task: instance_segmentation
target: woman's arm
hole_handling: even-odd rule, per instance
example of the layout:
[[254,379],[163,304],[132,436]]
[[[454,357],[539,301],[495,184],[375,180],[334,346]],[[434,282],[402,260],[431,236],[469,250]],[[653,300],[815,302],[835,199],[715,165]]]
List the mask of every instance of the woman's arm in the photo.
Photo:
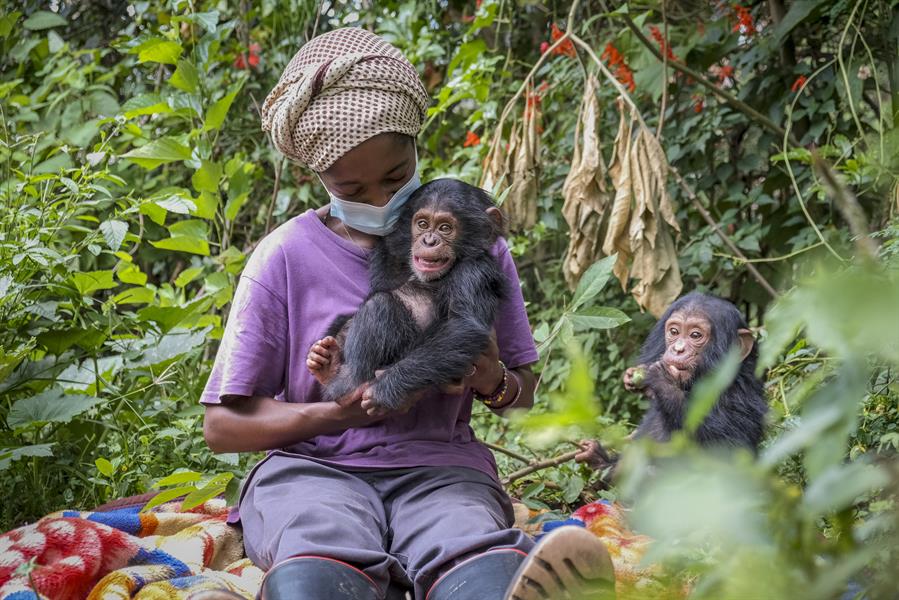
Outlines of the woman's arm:
[[376,422],[381,417],[371,417],[359,406],[364,388],[360,388],[344,402],[289,403],[262,396],[248,397],[234,397],[222,404],[206,406],[204,421],[204,437],[210,448],[216,453],[229,452],[262,451],[286,447],[319,435],[340,432],[352,427],[360,427]]
[[[480,355],[474,365],[475,369],[473,374],[465,379],[465,385],[469,386],[482,396],[488,396],[496,390],[502,382],[503,376],[503,370],[499,360],[499,352],[495,335],[491,335],[490,341],[485,352]],[[533,405],[536,380],[529,364],[510,369],[515,374],[509,378],[509,388],[505,394],[517,399],[512,403],[494,411],[501,415],[508,409],[530,409]]]

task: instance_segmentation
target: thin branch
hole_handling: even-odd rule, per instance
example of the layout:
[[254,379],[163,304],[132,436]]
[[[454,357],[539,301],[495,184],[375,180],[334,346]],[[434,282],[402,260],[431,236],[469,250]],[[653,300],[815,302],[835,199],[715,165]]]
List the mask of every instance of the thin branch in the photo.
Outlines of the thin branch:
[[265,233],[266,235],[271,231],[273,212],[277,199],[278,193],[280,189],[280,185],[281,177],[285,161],[285,158],[283,158],[277,162],[275,166],[275,178],[272,196],[267,212]]
[[870,236],[867,218],[856,197],[852,192],[839,178],[828,163],[813,151],[812,156],[812,165],[815,171],[823,181],[826,190],[847,222],[854,237],[857,250],[865,259],[873,261],[877,259],[878,251],[878,245]]
[[535,472],[543,469],[563,464],[574,459],[583,450],[575,450],[550,459],[547,459],[533,463],[526,467],[512,473],[502,480],[503,485],[507,485],[518,479]]
[[662,16],[664,28],[664,38],[666,46],[663,56],[663,85],[660,109],[658,125],[656,131],[656,137],[661,138],[665,118],[665,114],[667,107],[669,80],[668,73],[668,64],[670,44],[668,26],[666,7],[666,0],[662,0]]
[[704,206],[702,204],[694,191],[686,182],[674,166],[669,165],[669,169],[678,184],[696,209],[707,223],[730,250],[741,260],[745,263],[746,268],[757,282],[761,285],[770,296],[774,299],[778,298],[778,293],[774,288],[767,280],[751,263],[751,262],[736,245],[724,232]]
[[517,460],[525,464],[529,464],[531,459],[508,449],[502,446],[488,442],[482,441],[483,444],[492,450],[499,452]]

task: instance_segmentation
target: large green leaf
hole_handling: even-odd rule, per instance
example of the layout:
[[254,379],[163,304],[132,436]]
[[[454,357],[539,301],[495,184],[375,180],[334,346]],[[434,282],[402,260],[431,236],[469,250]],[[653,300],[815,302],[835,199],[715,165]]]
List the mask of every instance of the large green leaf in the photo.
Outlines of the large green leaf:
[[182,53],[182,47],[180,43],[159,38],[154,38],[142,44],[138,53],[138,59],[140,63],[149,62],[156,62],[166,64],[176,64]]
[[594,329],[612,329],[630,321],[630,318],[624,313],[618,309],[607,307],[590,307],[568,315],[568,318],[576,332]]
[[202,165],[193,175],[191,179],[192,184],[195,190],[202,192],[217,193],[220,180],[223,172],[221,164],[213,161],[202,161]]
[[169,84],[185,92],[194,93],[198,90],[199,82],[199,75],[197,70],[193,63],[188,60],[178,60],[176,70],[168,80]]
[[0,448],[0,471],[7,469],[11,463],[26,457],[47,457],[54,456],[51,449],[56,443],[49,443],[45,444],[40,444],[10,448]]
[[617,255],[613,254],[602,259],[591,265],[581,278],[575,291],[572,303],[571,310],[575,311],[584,304],[594,299],[599,292],[604,288],[610,277],[617,257]]
[[169,238],[157,241],[149,242],[156,248],[173,251],[190,253],[209,257],[210,253],[209,245],[207,240],[191,236],[174,236]]
[[228,111],[242,85],[242,83],[238,87],[213,104],[206,112],[203,131],[211,131],[220,127],[226,118]]
[[114,272],[110,270],[96,271],[77,272],[72,275],[72,281],[82,296],[89,295],[96,291],[115,288],[117,284],[113,278]]
[[25,28],[34,31],[58,27],[67,25],[67,20],[55,13],[47,11],[35,11],[23,24]]
[[109,248],[113,251],[117,251],[121,246],[128,231],[128,223],[117,220],[107,220],[100,224],[99,229],[103,236]]
[[154,94],[144,94],[131,98],[125,102],[121,109],[125,117],[130,119],[139,116],[151,114],[161,114],[173,112],[167,101],[161,95],[153,93]]
[[123,157],[147,169],[152,169],[162,164],[177,161],[189,160],[191,157],[191,149],[174,139],[169,137],[152,141],[123,155]]
[[14,428],[31,425],[40,425],[50,422],[56,422],[65,423],[103,401],[99,398],[80,395],[69,395],[57,388],[52,388],[37,395],[17,401],[10,410],[6,420],[9,427]]

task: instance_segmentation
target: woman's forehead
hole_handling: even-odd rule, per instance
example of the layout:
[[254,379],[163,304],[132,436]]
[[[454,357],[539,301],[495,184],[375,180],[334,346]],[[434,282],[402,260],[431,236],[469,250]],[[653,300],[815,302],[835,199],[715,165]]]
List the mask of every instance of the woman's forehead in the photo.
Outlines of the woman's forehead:
[[360,144],[345,154],[326,170],[322,173],[337,184],[343,184],[373,180],[378,180],[396,170],[408,165],[410,160],[414,160],[414,146],[410,137],[397,134],[384,133],[373,137]]

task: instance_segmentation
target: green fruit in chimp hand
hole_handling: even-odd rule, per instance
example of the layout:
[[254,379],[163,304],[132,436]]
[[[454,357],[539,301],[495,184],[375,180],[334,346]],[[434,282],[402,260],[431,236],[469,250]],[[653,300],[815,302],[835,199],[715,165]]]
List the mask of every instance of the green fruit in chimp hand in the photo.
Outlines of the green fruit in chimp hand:
[[644,381],[646,373],[645,369],[642,367],[636,367],[632,373],[631,380],[632,385],[640,385]]

